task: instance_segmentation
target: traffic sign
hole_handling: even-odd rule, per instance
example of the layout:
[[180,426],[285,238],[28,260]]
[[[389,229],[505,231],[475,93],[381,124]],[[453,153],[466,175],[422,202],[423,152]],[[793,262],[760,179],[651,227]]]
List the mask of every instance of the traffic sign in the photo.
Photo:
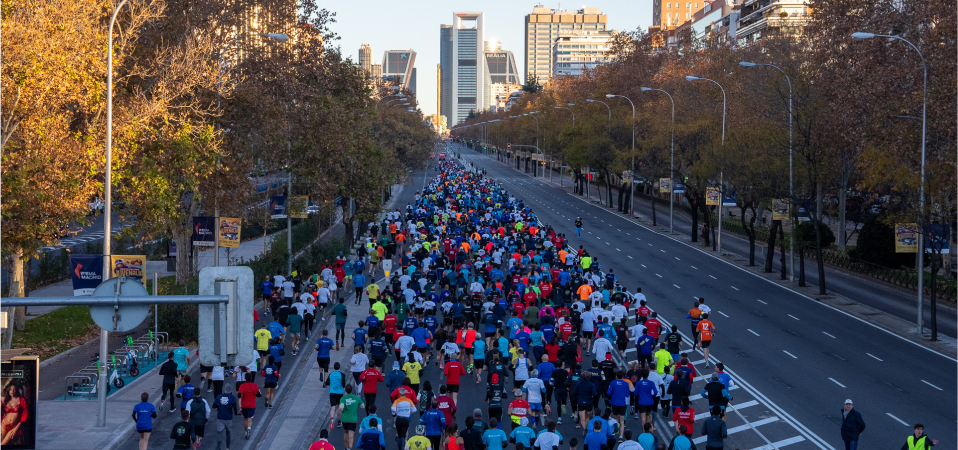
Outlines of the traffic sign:
[[383,268],[385,276],[388,277],[392,267],[392,260],[390,259],[385,259],[381,262],[383,262]]
[[207,267],[200,270],[199,287],[199,295],[227,295],[230,300],[226,303],[199,305],[199,353],[201,364],[208,366],[230,365],[235,366],[251,364],[254,358],[254,349],[252,335],[254,331],[253,315],[254,293],[252,268],[245,266],[232,266],[230,267]]
[[[119,299],[115,305],[90,306],[90,316],[98,326],[107,331],[120,332],[130,331],[140,325],[145,319],[149,312],[149,304],[125,305]],[[149,295],[146,288],[138,281],[132,278],[121,277],[119,278],[111,278],[97,286],[92,295],[93,297],[101,296],[118,298]]]

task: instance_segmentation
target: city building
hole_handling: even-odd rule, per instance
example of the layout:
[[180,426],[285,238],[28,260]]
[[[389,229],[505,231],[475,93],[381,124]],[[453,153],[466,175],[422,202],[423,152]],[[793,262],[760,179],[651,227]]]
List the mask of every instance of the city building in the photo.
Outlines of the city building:
[[454,12],[452,28],[452,68],[451,119],[454,125],[465,120],[472,111],[478,111],[482,108],[483,94],[483,82],[485,71],[482,46],[484,29],[483,23],[484,17],[483,12]]
[[504,94],[504,98],[508,98],[508,94],[517,90],[521,89],[522,80],[520,80],[512,51],[502,50],[500,41],[484,41],[483,61],[486,70],[483,79],[483,100],[481,110],[488,110],[499,104],[496,100],[497,95]]
[[452,51],[452,25],[440,25],[440,68],[439,95],[438,99],[439,103],[439,114],[448,118],[453,119],[452,108],[452,72],[453,68]]
[[594,31],[599,32],[606,31],[607,23],[607,16],[600,12],[599,8],[585,7],[575,12],[567,11],[558,11],[540,4],[525,18],[525,75],[522,82],[528,81],[530,77],[535,77],[540,85],[545,85],[553,73],[553,45],[560,34],[567,34],[576,31]]
[[382,80],[383,76],[383,66],[380,64],[373,64],[371,67],[370,78],[373,80]]
[[417,91],[416,92],[417,86],[416,88],[417,76],[417,68],[413,67],[411,76],[408,84],[408,88],[410,92],[414,95],[415,95]]
[[372,69],[373,61],[373,52],[370,45],[367,43],[363,43],[359,50],[358,66],[368,74],[370,74]]
[[809,12],[807,0],[748,0],[741,3],[740,14],[737,27],[734,32],[738,45],[744,46],[761,39],[763,35],[767,34],[771,31],[790,34],[801,34],[809,18]]
[[524,93],[523,91],[516,91],[509,95],[505,105],[505,110],[511,109],[514,105],[518,104],[521,98]]
[[490,95],[492,100],[487,109],[493,112],[501,111],[507,109],[506,106],[511,95],[516,92],[521,91],[522,86],[518,84],[495,83],[490,85]]
[[389,50],[384,53],[381,78],[396,82],[404,89],[408,89],[414,91],[415,83],[415,74],[414,65],[416,56],[416,52],[411,50]]
[[605,31],[601,32],[595,31],[578,31],[566,34],[560,34],[554,42],[552,55],[553,77],[574,76],[581,74],[585,69],[592,70],[597,66],[606,62],[610,59],[611,40],[615,32]]

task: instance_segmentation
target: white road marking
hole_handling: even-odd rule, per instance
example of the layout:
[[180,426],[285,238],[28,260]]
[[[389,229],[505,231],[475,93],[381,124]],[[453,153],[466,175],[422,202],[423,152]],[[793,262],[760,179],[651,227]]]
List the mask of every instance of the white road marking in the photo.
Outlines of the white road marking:
[[661,252],[666,253],[666,252],[667,251],[663,250],[660,249]]
[[672,285],[679,289],[681,289],[681,287],[676,284],[674,284]]
[[[702,395],[697,394],[689,397],[690,402],[702,399]],[[731,388],[729,388],[729,391],[735,390],[739,388],[738,384],[731,386]]]
[[629,259],[635,259],[631,256],[628,256]]
[[783,351],[783,352],[795,359],[799,359],[796,356],[784,350]]
[[727,318],[730,317],[724,313],[720,311],[716,311],[720,314]]
[[943,391],[943,389],[936,386],[924,380],[920,380],[924,383],[940,391]]
[[696,270],[698,270],[697,267],[693,266],[689,266]]
[[675,258],[676,260],[680,260],[680,258],[676,257]]
[[[780,419],[777,417],[772,417],[764,419],[748,424],[739,426],[727,429],[727,433],[730,435],[735,433],[752,429],[753,427],[757,427],[766,424],[778,421]],[[706,441],[708,436],[700,436],[700,437],[693,439],[693,443],[698,444]]]
[[709,275],[709,277],[713,278],[711,279],[716,279],[717,281],[717,278],[712,275]]
[[623,231],[621,229],[617,229],[619,231]]
[[656,273],[655,275],[659,277],[659,278],[663,278],[662,277],[661,275]]
[[842,384],[833,378],[829,377],[828,379],[832,381],[836,384],[843,388],[846,388],[846,386]]
[[622,251],[618,248],[616,248],[617,251]]
[[763,304],[767,305],[768,303],[759,299],[757,299],[757,301]]
[[895,416],[890,413],[886,413],[886,415],[887,415],[895,420],[905,426],[909,426],[911,425],[907,423]]
[[800,319],[790,314],[786,314],[790,317],[796,320],[800,320]]
[[652,244],[650,243],[647,245],[652,246]]
[[748,331],[755,335],[756,336],[760,336],[759,334],[754,331],[750,329],[747,329],[747,331]]
[[737,291],[739,291],[739,289],[734,286],[731,286],[731,288]]
[[759,446],[751,450],[768,450],[779,449],[785,446],[796,443],[805,441],[805,438],[801,436],[796,436],[788,439],[781,440],[771,444],[771,446],[767,445]]
[[879,361],[882,361],[883,363],[883,360],[869,353],[867,353],[865,354]]
[[643,268],[648,268],[643,264],[641,264]]
[[823,335],[824,334],[834,339],[836,339],[836,337],[828,333],[823,331]]

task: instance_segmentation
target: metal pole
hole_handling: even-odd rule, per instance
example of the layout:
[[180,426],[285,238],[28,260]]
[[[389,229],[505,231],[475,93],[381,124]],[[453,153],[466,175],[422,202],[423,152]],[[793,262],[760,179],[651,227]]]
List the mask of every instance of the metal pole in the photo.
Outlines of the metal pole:
[[[115,9],[110,21],[108,39],[107,98],[106,136],[105,151],[104,220],[103,269],[102,280],[106,282],[111,276],[111,272],[112,219],[111,215],[112,205],[112,104],[113,67],[112,52],[113,43],[112,39],[114,24],[120,9],[126,4],[128,0],[122,0]],[[97,427],[106,427],[106,397],[108,372],[107,365],[108,341],[108,332],[102,328],[100,333],[99,370],[97,393],[98,399]]]
[[[292,181],[292,172],[290,166],[288,174],[288,189],[286,203],[287,225],[287,233],[288,261],[288,273],[292,275],[292,263],[293,259],[292,248],[292,232],[291,213]],[[290,131],[290,126],[288,123],[288,133],[287,148],[289,153],[291,150],[291,142],[289,137]]]
[[670,234],[673,234],[673,216],[675,187],[674,176],[674,101],[667,92],[663,91],[668,95],[672,104],[671,133],[670,166],[670,181],[671,185],[670,194]]
[[[159,333],[158,326],[158,304],[154,304],[154,333]],[[158,273],[154,271],[153,284],[153,296],[159,296],[158,289]]]

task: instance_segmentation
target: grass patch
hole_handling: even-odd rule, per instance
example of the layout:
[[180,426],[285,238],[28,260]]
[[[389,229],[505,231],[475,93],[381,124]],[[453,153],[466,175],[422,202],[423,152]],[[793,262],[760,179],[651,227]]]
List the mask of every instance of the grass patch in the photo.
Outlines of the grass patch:
[[31,354],[39,355],[42,361],[73,347],[80,345],[99,336],[99,328],[90,317],[89,306],[77,306],[67,306],[27,321],[24,330],[13,333],[12,348],[32,348]]

